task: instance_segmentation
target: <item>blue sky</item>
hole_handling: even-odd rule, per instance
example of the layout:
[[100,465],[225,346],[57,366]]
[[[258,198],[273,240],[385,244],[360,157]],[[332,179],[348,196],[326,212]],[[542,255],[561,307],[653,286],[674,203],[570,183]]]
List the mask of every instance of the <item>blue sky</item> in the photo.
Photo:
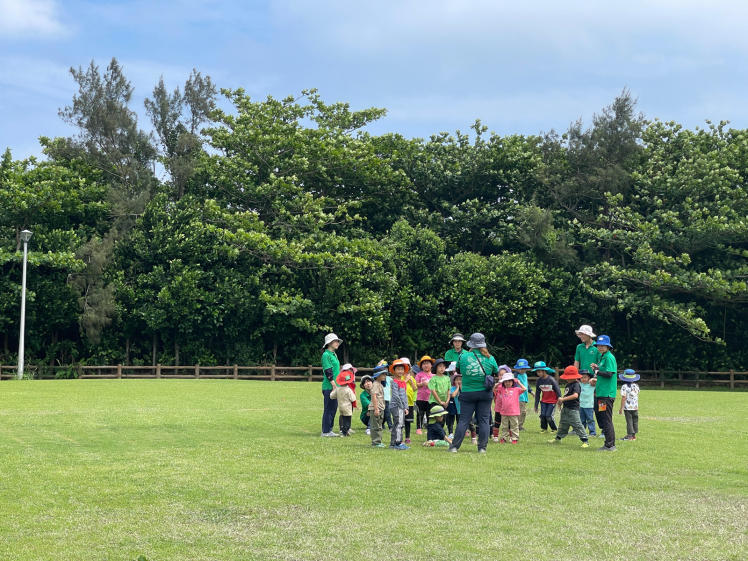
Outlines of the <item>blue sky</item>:
[[639,100],[639,109],[652,119],[675,120],[689,127],[703,126],[705,119],[730,121],[734,127],[748,128],[748,3],[740,1],[651,0],[622,2],[462,0],[381,0],[377,2],[284,0],[255,2],[197,0],[159,1],[0,0],[0,150],[9,145],[17,158],[39,153],[37,137],[72,134],[56,113],[69,102],[76,89],[67,70],[94,60],[103,67],[115,55],[135,87],[133,107],[141,116],[141,126],[147,128],[142,102],[162,74],[169,88],[182,84],[193,67],[212,77],[219,87],[244,87],[253,98],[282,97],[315,86],[327,101],[349,101],[354,108],[375,106],[388,108],[388,116],[371,127],[373,133],[392,131],[423,138],[440,131],[466,130],[477,117],[498,134],[533,134],[553,128],[561,130],[580,117],[587,121],[626,86]]

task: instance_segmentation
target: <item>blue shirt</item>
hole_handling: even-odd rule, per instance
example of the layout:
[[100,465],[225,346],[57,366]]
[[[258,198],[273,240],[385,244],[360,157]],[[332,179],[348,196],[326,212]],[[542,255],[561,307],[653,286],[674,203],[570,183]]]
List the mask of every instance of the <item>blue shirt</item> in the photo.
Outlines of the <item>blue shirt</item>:
[[594,399],[595,389],[592,385],[588,383],[584,383],[580,382],[581,390],[579,400],[580,402],[579,406],[582,408],[594,408]]
[[[526,373],[516,373],[516,379],[526,388],[528,388],[528,377]],[[527,390],[520,395],[519,400],[521,402],[529,402],[529,395]]]

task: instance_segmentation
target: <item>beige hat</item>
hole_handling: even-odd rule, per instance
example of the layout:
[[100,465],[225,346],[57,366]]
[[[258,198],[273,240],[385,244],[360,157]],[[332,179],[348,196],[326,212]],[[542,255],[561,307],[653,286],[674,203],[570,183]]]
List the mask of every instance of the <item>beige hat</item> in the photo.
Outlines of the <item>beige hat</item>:
[[584,334],[594,339],[596,335],[593,331],[591,326],[589,325],[581,325],[580,328],[575,331],[576,334]]
[[508,380],[514,380],[514,376],[513,373],[509,372],[505,372],[501,377],[499,381],[500,384]]
[[343,340],[339,338],[336,334],[332,333],[328,333],[330,334],[326,335],[322,349],[324,350],[328,345],[334,341],[338,341],[342,344]]

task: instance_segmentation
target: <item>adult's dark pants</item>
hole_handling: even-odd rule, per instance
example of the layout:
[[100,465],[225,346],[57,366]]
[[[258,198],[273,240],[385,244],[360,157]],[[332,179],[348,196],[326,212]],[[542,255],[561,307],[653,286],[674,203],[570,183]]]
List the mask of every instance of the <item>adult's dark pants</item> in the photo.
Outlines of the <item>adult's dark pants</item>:
[[605,437],[605,447],[609,448],[615,446],[615,432],[613,422],[613,411],[614,399],[605,397],[595,397],[595,412],[597,423]]
[[332,432],[334,425],[335,416],[338,408],[337,404],[337,400],[329,398],[332,390],[322,390],[324,405],[322,420],[322,434]]
[[478,449],[485,449],[489,440],[490,429],[492,394],[491,390],[481,391],[464,392],[460,394],[460,418],[454,436],[452,447],[459,449],[472,419],[475,413],[478,424]]

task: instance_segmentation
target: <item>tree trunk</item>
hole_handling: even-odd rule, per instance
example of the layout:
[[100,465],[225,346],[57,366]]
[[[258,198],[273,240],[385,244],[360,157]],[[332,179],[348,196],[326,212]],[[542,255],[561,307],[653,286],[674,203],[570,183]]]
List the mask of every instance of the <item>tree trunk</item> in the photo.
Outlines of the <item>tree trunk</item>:
[[175,338],[174,345],[174,356],[175,366],[179,366],[180,364],[180,358],[179,353],[180,349],[178,343]]
[[128,336],[126,339],[125,360],[125,364],[129,366],[130,364],[130,339]]
[[153,334],[152,343],[152,365],[156,367],[157,355],[157,334],[155,333]]

